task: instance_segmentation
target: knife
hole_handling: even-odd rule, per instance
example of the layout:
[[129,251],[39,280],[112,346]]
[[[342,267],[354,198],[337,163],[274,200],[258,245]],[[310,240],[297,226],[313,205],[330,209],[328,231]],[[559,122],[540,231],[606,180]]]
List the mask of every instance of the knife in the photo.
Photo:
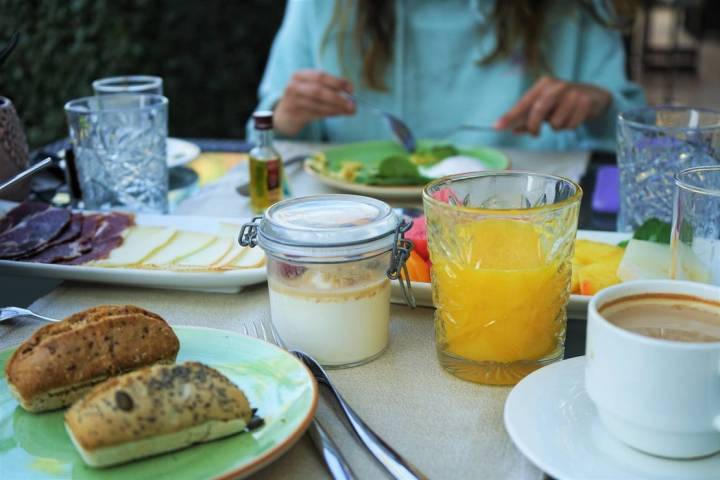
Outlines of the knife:
[[336,389],[323,369],[313,358],[298,350],[290,350],[290,352],[300,359],[308,368],[319,383],[327,386],[330,390],[357,437],[387,472],[396,480],[427,480],[426,476],[406,460],[373,431],[345,401]]

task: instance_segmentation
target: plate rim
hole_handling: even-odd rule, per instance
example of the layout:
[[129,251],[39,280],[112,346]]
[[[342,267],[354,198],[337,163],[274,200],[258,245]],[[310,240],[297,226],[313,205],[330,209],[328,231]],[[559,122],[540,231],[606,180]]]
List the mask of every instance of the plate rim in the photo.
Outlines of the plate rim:
[[[513,423],[509,421],[510,401],[520,394],[516,388],[533,375],[537,375],[546,368],[556,366],[556,368],[581,368],[575,367],[575,363],[585,365],[585,355],[581,356],[565,359],[537,370],[523,379],[511,389],[506,399],[503,411],[503,424],[511,440],[520,453],[545,474],[557,479],[562,480],[567,477],[558,474],[554,468],[547,468],[548,466],[545,462],[538,459],[533,453],[529,453],[529,449],[526,444],[518,440],[518,435],[516,430],[510,426]],[[557,367],[557,365],[562,365],[562,367]]]
[[169,149],[166,145],[167,151],[166,152],[166,161],[168,168],[173,168],[179,166],[185,165],[199,157],[202,153],[202,149],[195,143],[181,138],[168,136],[166,139],[166,144],[171,141],[177,145],[181,145],[185,148],[191,147],[194,153],[192,157],[185,159],[181,159],[181,161],[171,161]]
[[[507,397],[503,411],[503,424],[511,440],[520,453],[539,469],[544,473],[558,480],[567,480],[578,478],[577,474],[570,473],[566,471],[559,471],[555,467],[556,463],[552,466],[547,462],[540,459],[531,448],[528,448],[528,443],[518,440],[519,436],[517,430],[510,426],[513,423],[508,421],[510,408],[509,406],[512,398],[513,403],[519,402],[514,398],[529,398],[528,392],[516,391],[517,387],[530,378],[535,375],[539,376],[543,374],[547,375],[550,369],[554,368],[553,374],[553,378],[559,378],[564,379],[569,382],[577,377],[570,375],[570,370],[577,369],[576,375],[582,375],[583,379],[580,383],[587,402],[591,405],[595,412],[593,423],[600,422],[596,407],[587,394],[584,379],[587,356],[583,355],[566,359],[559,361],[537,370],[520,381],[510,392]],[[693,459],[675,459],[664,458],[638,452],[630,446],[626,445],[620,440],[615,438],[600,424],[599,426],[613,443],[622,446],[622,448],[646,456],[670,462],[676,465],[682,465],[689,461],[692,463]],[[615,460],[608,462],[602,462],[611,466],[620,473],[625,475],[634,479],[649,478],[673,478],[666,476],[658,476],[648,477],[636,471],[628,470]],[[700,457],[695,461],[704,461],[709,458],[713,463],[709,466],[715,468],[714,473],[717,469],[715,464],[720,461],[720,452],[707,457]],[[700,478],[707,479],[716,477],[702,473]],[[547,388],[541,388],[543,396],[551,390]],[[563,384],[564,393],[567,393],[568,384]],[[607,476],[595,476],[590,478],[609,478]],[[633,459],[626,464],[634,465]],[[590,444],[597,446],[596,441]],[[572,458],[565,455],[564,458]],[[674,478],[683,478],[675,476]],[[551,382],[544,382],[548,384]]]
[[[261,339],[230,330],[210,327],[176,324],[178,325],[170,325],[172,329],[206,331],[222,335],[229,334],[236,337],[241,337],[272,347],[280,353],[289,357],[303,368],[310,380],[311,388],[311,405],[297,428],[281,441],[282,442],[244,466],[224,472],[212,477],[216,480],[227,480],[247,477],[276,461],[297,443],[309,427],[315,416],[319,399],[319,388],[315,377],[306,365],[288,351],[274,344]],[[0,356],[18,348],[25,340],[18,343],[0,349]],[[4,369],[0,374],[0,380],[7,384],[6,375]],[[185,448],[193,448],[192,444]],[[164,452],[161,456],[172,452]]]
[[[373,194],[380,196],[399,198],[414,198],[421,195],[425,185],[369,185],[343,181],[323,174],[317,171],[310,166],[312,162],[312,156],[310,156],[303,162],[303,168],[305,172],[325,184],[334,188],[355,193]],[[502,156],[506,162],[505,167],[501,170],[508,170],[512,168],[512,159],[506,152],[501,149],[489,146],[473,145],[464,145],[458,145],[458,149],[478,149],[491,151]],[[331,150],[355,146],[384,144],[393,143],[393,140],[367,140],[369,141],[352,142],[335,145],[322,150],[318,153],[324,153]],[[440,141],[429,139],[419,139],[422,141]]]
[[[73,281],[96,283],[104,285],[130,286],[195,291],[236,292],[253,285],[267,283],[266,261],[258,267],[232,269],[224,271],[200,270],[176,271],[121,267],[99,267],[88,265],[72,265],[25,262],[9,259],[0,259],[0,273],[11,275],[24,275]],[[248,221],[238,217],[201,217],[190,215],[164,215],[148,213],[135,213],[135,225],[163,226],[173,228],[184,228],[190,231],[208,232],[222,223],[241,224]],[[21,202],[0,200],[0,216]],[[203,228],[183,226],[185,222],[194,222]],[[84,214],[96,212],[91,210],[73,210]],[[117,276],[130,278],[117,280]]]

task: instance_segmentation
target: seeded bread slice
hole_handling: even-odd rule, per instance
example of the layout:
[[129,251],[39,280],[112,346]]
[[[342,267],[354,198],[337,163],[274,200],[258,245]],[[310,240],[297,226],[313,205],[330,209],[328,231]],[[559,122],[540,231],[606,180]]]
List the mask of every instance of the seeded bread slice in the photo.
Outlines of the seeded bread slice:
[[65,426],[77,450],[88,465],[98,467],[113,465],[182,448],[197,443],[209,441],[245,430],[252,416],[251,408],[243,392],[218,371],[197,362],[188,362],[178,365],[159,365],[138,370],[109,380],[97,386],[65,413]]
[[174,363],[179,347],[179,341],[170,326],[159,316],[135,306],[125,305],[103,305],[74,314],[60,322],[42,327],[16,349],[6,366],[6,374],[11,391],[24,409],[34,412],[56,409],[69,405],[83,395],[94,385],[112,376],[157,363]]

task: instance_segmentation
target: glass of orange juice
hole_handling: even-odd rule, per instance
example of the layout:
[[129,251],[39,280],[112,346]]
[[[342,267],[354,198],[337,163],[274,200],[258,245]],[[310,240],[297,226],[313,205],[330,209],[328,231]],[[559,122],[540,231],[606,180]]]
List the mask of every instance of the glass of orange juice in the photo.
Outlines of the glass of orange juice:
[[566,306],[569,296],[572,257],[582,190],[576,183],[558,176],[516,171],[489,171],[450,176],[432,182],[425,187],[423,197],[432,267],[433,300],[436,307],[435,322],[436,344],[440,363],[446,370],[463,379],[485,384],[512,385],[535,369],[563,358],[566,324]]

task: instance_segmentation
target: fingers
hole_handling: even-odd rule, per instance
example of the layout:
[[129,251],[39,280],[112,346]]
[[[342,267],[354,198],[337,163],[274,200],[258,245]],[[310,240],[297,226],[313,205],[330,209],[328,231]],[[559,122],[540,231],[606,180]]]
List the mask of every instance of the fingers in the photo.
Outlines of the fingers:
[[517,129],[523,127],[533,105],[539,97],[549,81],[552,81],[547,77],[541,77],[530,89],[514,106],[497,121],[495,125],[496,129],[506,129],[510,128]]
[[496,129],[511,129],[515,133],[528,133],[538,136],[543,122],[549,122],[553,129],[558,130],[576,128],[589,119],[597,115],[606,109],[612,98],[608,92],[588,84],[571,83],[547,77],[543,77],[523,96],[519,102],[496,123]]
[[579,95],[575,103],[575,106],[572,115],[564,128],[571,129],[575,129],[591,116],[592,100],[587,96]]
[[293,76],[293,81],[306,82],[323,85],[333,90],[340,91],[345,91],[349,93],[353,93],[353,87],[351,82],[345,79],[331,75],[323,71],[317,70],[299,70]]
[[550,117],[550,123],[553,129],[560,130],[568,127],[569,121],[574,112],[578,97],[578,93],[574,90],[570,90],[560,99],[557,106]]
[[313,82],[295,82],[288,87],[287,94],[295,97],[299,105],[306,107],[311,104],[315,104],[317,108],[325,112],[330,115],[352,114],[355,110],[355,106],[353,102],[343,97],[338,91],[327,86],[323,83]]
[[556,107],[560,96],[567,90],[568,86],[565,82],[557,81],[556,82],[548,84],[541,91],[531,108],[528,117],[526,127],[527,131],[533,135],[538,136],[542,124]]

